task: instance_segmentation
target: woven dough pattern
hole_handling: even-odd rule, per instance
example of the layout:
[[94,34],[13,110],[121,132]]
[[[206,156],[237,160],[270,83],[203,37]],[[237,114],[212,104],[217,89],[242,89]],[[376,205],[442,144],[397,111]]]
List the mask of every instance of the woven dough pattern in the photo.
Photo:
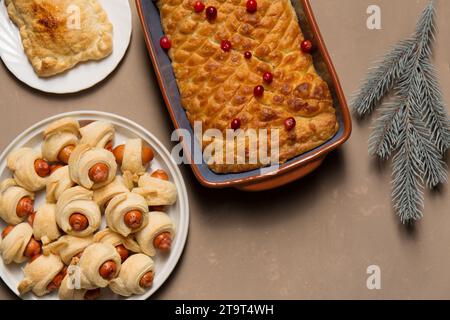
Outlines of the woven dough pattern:
[[[215,128],[223,131],[230,128],[231,121],[236,118],[241,120],[241,129],[279,129],[280,137],[280,158],[282,162],[317,147],[334,136],[338,128],[331,95],[327,83],[322,80],[315,70],[311,55],[303,53],[300,49],[300,45],[304,38],[299,26],[296,14],[290,0],[258,0],[258,11],[252,15],[246,11],[246,0],[209,0],[204,3],[208,6],[216,6],[218,13],[217,18],[212,21],[207,19],[204,13],[197,13],[193,10],[194,0],[158,0],[162,23],[165,34],[172,40],[172,47],[169,52],[182,98],[182,104],[191,123],[201,120],[204,130]],[[237,172],[249,170],[261,166],[246,164],[218,165],[211,164],[211,169],[217,172]],[[285,130],[284,121],[293,116],[298,124],[292,131]],[[264,97],[259,98],[254,97],[253,90],[256,85],[264,85],[265,89]],[[263,83],[263,72],[272,72],[274,80],[270,85]],[[229,53],[221,49],[221,43],[224,39],[232,43],[232,49]],[[251,59],[246,59],[243,54],[249,50],[253,55]]]

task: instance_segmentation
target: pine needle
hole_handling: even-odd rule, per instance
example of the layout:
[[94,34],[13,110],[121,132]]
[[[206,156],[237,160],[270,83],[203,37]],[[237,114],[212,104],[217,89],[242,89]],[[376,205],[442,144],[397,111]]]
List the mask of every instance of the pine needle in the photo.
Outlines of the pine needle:
[[[393,156],[393,192],[392,196],[395,209],[403,223],[421,219],[423,215],[425,185],[431,189],[447,181],[447,167],[443,157],[450,146],[450,122],[431,60],[433,43],[435,39],[435,13],[434,0],[430,0],[423,12],[417,24],[414,34],[391,49],[381,61],[379,66],[370,73],[365,83],[354,99],[353,104],[354,110],[361,118],[370,114],[381,105],[379,118],[375,122],[374,128],[369,141],[369,153],[386,160]],[[383,98],[393,91],[396,97],[392,102],[383,103]]]

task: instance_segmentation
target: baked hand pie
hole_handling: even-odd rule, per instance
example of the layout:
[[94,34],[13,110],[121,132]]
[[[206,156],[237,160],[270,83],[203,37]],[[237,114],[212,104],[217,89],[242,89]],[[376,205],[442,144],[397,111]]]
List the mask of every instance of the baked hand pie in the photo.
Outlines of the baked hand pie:
[[108,204],[105,211],[106,223],[109,228],[125,237],[140,230],[146,226],[148,222],[148,215],[149,209],[145,198],[137,193],[128,192],[120,194],[111,199]]
[[42,145],[42,154],[45,159],[50,162],[62,162],[66,164],[74,147],[79,143],[79,131],[80,127],[78,121],[72,118],[62,118],[51,123],[44,131],[44,141]]
[[121,165],[121,171],[126,175],[130,175],[133,177],[133,181],[137,182],[139,177],[140,176],[145,173],[149,163],[153,160],[154,156],[153,150],[149,147],[144,145],[142,139],[136,138],[138,139],[128,139],[124,145],[120,145],[116,147],[113,151],[115,157],[118,164]]
[[[246,9],[246,0],[232,0],[208,1],[208,5],[214,6],[217,13],[216,18],[196,13],[191,0],[158,0],[157,4],[159,8],[164,32],[172,43],[169,53],[181,97],[181,102],[193,127],[196,121],[202,122],[202,130],[217,129],[225,136],[225,129],[261,130],[279,131],[279,159],[281,163],[315,148],[333,137],[338,129],[336,114],[328,85],[316,72],[311,54],[301,51],[301,43],[305,40],[299,25],[298,19],[290,0],[258,0],[257,12],[249,13]],[[207,163],[211,169],[218,173],[241,172],[265,166],[258,154],[262,147],[250,148],[248,144],[244,145],[244,163],[238,163],[238,153],[231,154],[235,161],[225,162],[226,149],[223,143],[221,162]],[[204,149],[211,142],[205,137],[202,144]],[[248,160],[255,156],[257,160],[253,163]],[[258,137],[258,143],[263,141]]]
[[29,191],[38,191],[44,188],[46,184],[46,178],[50,173],[50,168],[47,162],[42,159],[41,152],[30,148],[21,148],[11,152],[7,158],[7,166],[14,174],[14,178],[17,184]]
[[103,288],[107,286],[111,280],[115,278],[119,273],[121,266],[121,258],[114,246],[110,244],[102,243],[93,243],[84,250],[78,261],[72,261],[79,268],[80,276],[80,289],[88,289]]
[[105,149],[98,147],[92,147],[87,144],[79,144],[74,149],[69,159],[69,171],[71,179],[78,184],[88,189],[98,189],[110,183],[116,177],[117,165],[113,154]]
[[93,300],[97,299],[100,295],[100,289],[98,288],[89,290],[85,289],[76,289],[76,272],[74,272],[74,275],[67,274],[64,278],[61,284],[58,292],[58,296],[60,300]]
[[0,240],[0,253],[5,264],[16,263],[22,263],[28,258],[30,258],[39,254],[41,250],[40,244],[33,238],[33,229],[27,222],[23,222],[15,226],[8,226],[3,231]]
[[69,170],[69,166],[66,165],[57,169],[53,172],[50,175],[47,179],[46,184],[46,199],[48,203],[56,203],[59,198],[64,191],[71,188],[75,185],[70,176]]
[[18,26],[25,52],[37,75],[41,77],[49,77],[63,72],[74,67],[78,63],[90,60],[99,60],[109,55],[113,51],[112,34],[113,28],[105,12],[97,0],[4,0],[10,18]]
[[122,263],[130,256],[130,252],[132,253],[136,253],[140,252],[140,247],[134,239],[130,237],[125,237],[113,231],[108,228],[102,230],[97,232],[94,236],[94,242],[106,243],[114,246],[119,254],[121,258]]
[[79,129],[82,137],[80,143],[87,144],[92,147],[96,147],[103,148],[107,149],[111,151],[114,142],[115,136],[115,128],[111,123],[103,121],[95,121]]
[[138,183],[138,187],[133,189],[132,192],[142,195],[146,199],[148,206],[160,206],[171,205],[175,203],[177,196],[177,192],[175,184],[169,181],[164,180],[159,178],[152,177],[150,174],[146,173],[139,178]]
[[79,186],[75,186],[63,192],[56,204],[56,221],[61,230],[70,235],[81,237],[85,237],[91,235],[100,227],[101,219],[101,213],[99,208],[96,203],[92,200],[93,192],[84,188]]
[[93,243],[93,237],[91,236],[80,238],[82,237],[78,237],[67,235],[63,235],[57,240],[53,242],[43,246],[42,250],[45,255],[54,254],[60,256],[65,265],[69,265],[74,257],[81,254],[86,247]]
[[112,182],[105,186],[101,188],[94,190],[93,199],[98,204],[101,209],[105,209],[110,200],[117,195],[124,193],[128,193],[134,186],[132,181],[126,177],[116,176]]
[[54,290],[58,289],[65,275],[67,269],[61,261],[60,257],[53,255],[40,255],[32,261],[27,264],[24,269],[24,279],[19,283],[18,288],[19,293],[22,295],[30,291],[32,291],[36,296],[40,297],[46,295]]
[[17,184],[14,179],[9,179],[4,180],[0,184],[0,217],[7,223],[13,225],[19,224],[25,220],[27,216],[33,213],[34,193],[30,192],[19,186]]
[[49,243],[57,239],[61,236],[58,226],[56,222],[56,205],[54,204],[45,203],[38,207],[37,211],[33,214],[31,222],[32,222],[33,234],[35,239],[42,242],[44,245]]
[[141,249],[141,251],[151,257],[155,256],[157,251],[164,252],[168,252],[171,248],[172,240],[174,236],[175,232],[175,227],[172,220],[168,215],[163,212],[154,211],[149,213],[149,217],[147,226],[135,234],[136,239]]
[[133,294],[143,294],[147,288],[152,286],[154,275],[154,264],[151,258],[143,254],[138,253],[130,257],[123,263],[120,271],[118,277],[114,279],[110,282],[109,287],[113,292],[123,296],[130,296]]

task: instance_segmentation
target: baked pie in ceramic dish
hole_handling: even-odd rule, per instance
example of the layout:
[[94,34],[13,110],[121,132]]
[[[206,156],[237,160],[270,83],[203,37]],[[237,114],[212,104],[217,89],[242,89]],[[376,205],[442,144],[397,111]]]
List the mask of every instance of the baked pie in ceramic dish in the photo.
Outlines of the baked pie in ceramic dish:
[[[284,163],[288,160],[313,149],[331,139],[339,128],[331,94],[328,85],[316,72],[310,52],[310,42],[306,41],[300,28],[298,19],[290,0],[257,0],[255,8],[245,0],[203,1],[203,7],[195,3],[199,1],[186,0],[182,1],[158,0],[157,5],[160,11],[161,21],[165,35],[171,42],[169,53],[183,104],[192,127],[196,121],[202,122],[202,130],[218,129],[224,132],[229,129],[279,130],[279,162]],[[235,153],[233,163],[229,164],[225,162],[227,142],[216,138],[215,143],[219,143],[224,151],[207,159],[210,169],[217,173],[243,172],[265,166],[259,161],[250,165]],[[246,160],[250,159],[257,149],[249,149],[249,141],[244,141]],[[212,142],[203,140],[203,148]]]
[[79,63],[90,60],[100,60],[110,55],[113,48],[112,32],[113,28],[106,13],[97,0],[4,0],[10,18],[19,29],[22,42],[25,52],[37,75],[41,77],[49,77],[63,72],[72,68]]

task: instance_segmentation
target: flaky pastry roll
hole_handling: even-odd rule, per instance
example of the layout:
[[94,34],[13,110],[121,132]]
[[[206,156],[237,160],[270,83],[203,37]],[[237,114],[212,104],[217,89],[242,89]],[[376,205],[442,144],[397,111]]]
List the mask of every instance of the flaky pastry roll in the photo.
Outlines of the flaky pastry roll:
[[128,172],[133,176],[133,181],[137,182],[140,176],[145,173],[148,166],[148,161],[144,166],[143,159],[143,144],[141,139],[137,138],[138,139],[128,139],[124,146],[123,156],[121,164],[121,169],[123,173]]
[[133,182],[125,177],[120,176],[116,176],[114,180],[109,184],[101,188],[94,190],[93,199],[98,204],[101,209],[105,209],[109,201],[114,197],[122,193],[128,193],[133,187]]
[[[142,252],[152,257],[156,255],[157,249],[161,250],[166,251],[170,249],[171,243],[175,233],[175,227],[172,220],[168,215],[163,212],[153,211],[148,214],[149,217],[147,226],[135,234],[135,237],[140,247]],[[162,244],[160,244],[160,240],[162,240]]]
[[16,183],[24,188],[29,191],[38,191],[44,188],[46,183],[46,178],[41,177],[36,173],[34,164],[36,160],[42,159],[41,152],[30,148],[21,148],[11,152],[7,158],[7,167],[13,172]]
[[115,130],[114,126],[110,123],[102,121],[95,121],[85,126],[80,129],[81,137],[80,144],[87,144],[92,147],[105,148],[109,143],[113,143],[115,135]]
[[18,288],[19,293],[22,295],[30,291],[31,291],[37,296],[43,296],[51,291],[47,287],[64,267],[64,265],[61,261],[60,257],[53,255],[41,255],[31,262],[26,265],[24,269],[24,279],[19,283]]
[[47,178],[46,189],[46,198],[47,202],[51,203],[55,203],[63,192],[68,189],[75,185],[75,184],[70,177],[68,165],[60,168],[55,171]]
[[140,194],[129,192],[127,193],[120,194],[111,199],[105,211],[106,223],[110,229],[126,237],[127,236],[140,230],[146,226],[148,221],[148,215],[149,209],[146,201]]
[[80,237],[85,237],[91,235],[99,228],[101,221],[101,213],[99,207],[93,200],[93,192],[84,188],[79,186],[75,186],[63,192],[59,198],[56,205],[56,220],[59,227],[67,234]]
[[22,222],[14,227],[6,236],[5,238],[0,240],[0,253],[2,257],[5,264],[9,264],[13,262],[18,263],[24,262],[27,258],[24,254],[28,244],[33,236],[33,230],[31,226],[26,222]]
[[129,237],[125,237],[113,231],[108,228],[106,228],[94,234],[94,242],[97,242],[110,244],[116,247],[122,244],[126,249],[131,251],[135,253],[140,252],[140,248],[137,242],[133,238]]
[[98,297],[100,293],[99,289],[94,289],[90,290],[84,289],[77,289],[76,282],[77,282],[76,278],[77,276],[76,270],[72,276],[70,273],[70,266],[68,273],[64,278],[59,289],[58,294],[59,299],[64,300],[93,300]]
[[145,293],[146,288],[150,287],[153,281],[154,273],[154,263],[151,258],[143,254],[138,253],[129,257],[122,265],[120,272],[117,278],[112,280],[109,285],[110,289],[117,294],[124,296],[130,296],[133,294],[141,294]]
[[61,235],[56,222],[56,204],[51,204],[45,203],[38,208],[34,217],[32,228],[33,228],[33,234],[36,240],[40,240],[44,245],[49,243],[59,238]]
[[60,151],[65,147],[70,146],[74,146],[78,144],[79,138],[79,130],[80,126],[77,120],[72,118],[62,118],[50,124],[44,131],[44,140],[42,146],[42,154],[45,159],[51,162],[55,162],[62,161],[59,156]]
[[120,256],[116,250],[115,247],[110,244],[102,243],[93,243],[86,248],[76,264],[76,266],[80,268],[80,288],[87,289],[103,288],[107,286],[112,279],[118,276],[121,266],[121,260]]
[[79,144],[73,151],[69,159],[69,171],[71,179],[78,184],[88,189],[98,189],[110,183],[115,177],[117,169],[117,165],[113,154],[105,149],[96,147],[91,147],[86,144]]
[[16,181],[13,179],[5,179],[0,185],[0,216],[5,222],[9,224],[14,225],[18,224],[24,221],[27,217],[27,215],[19,216],[18,213],[18,207],[19,203],[22,199],[27,198],[34,200],[34,193],[30,192],[23,188],[17,185]]
[[138,183],[138,187],[133,189],[132,192],[142,195],[146,199],[148,206],[158,206],[171,205],[175,203],[177,196],[177,192],[175,184],[171,182],[156,178],[152,177],[147,173],[140,177]]
[[81,253],[88,246],[93,243],[93,236],[84,237],[82,238],[68,235],[64,235],[57,240],[42,247],[44,255],[52,254],[59,255],[64,263],[64,264],[69,265],[74,257]]

